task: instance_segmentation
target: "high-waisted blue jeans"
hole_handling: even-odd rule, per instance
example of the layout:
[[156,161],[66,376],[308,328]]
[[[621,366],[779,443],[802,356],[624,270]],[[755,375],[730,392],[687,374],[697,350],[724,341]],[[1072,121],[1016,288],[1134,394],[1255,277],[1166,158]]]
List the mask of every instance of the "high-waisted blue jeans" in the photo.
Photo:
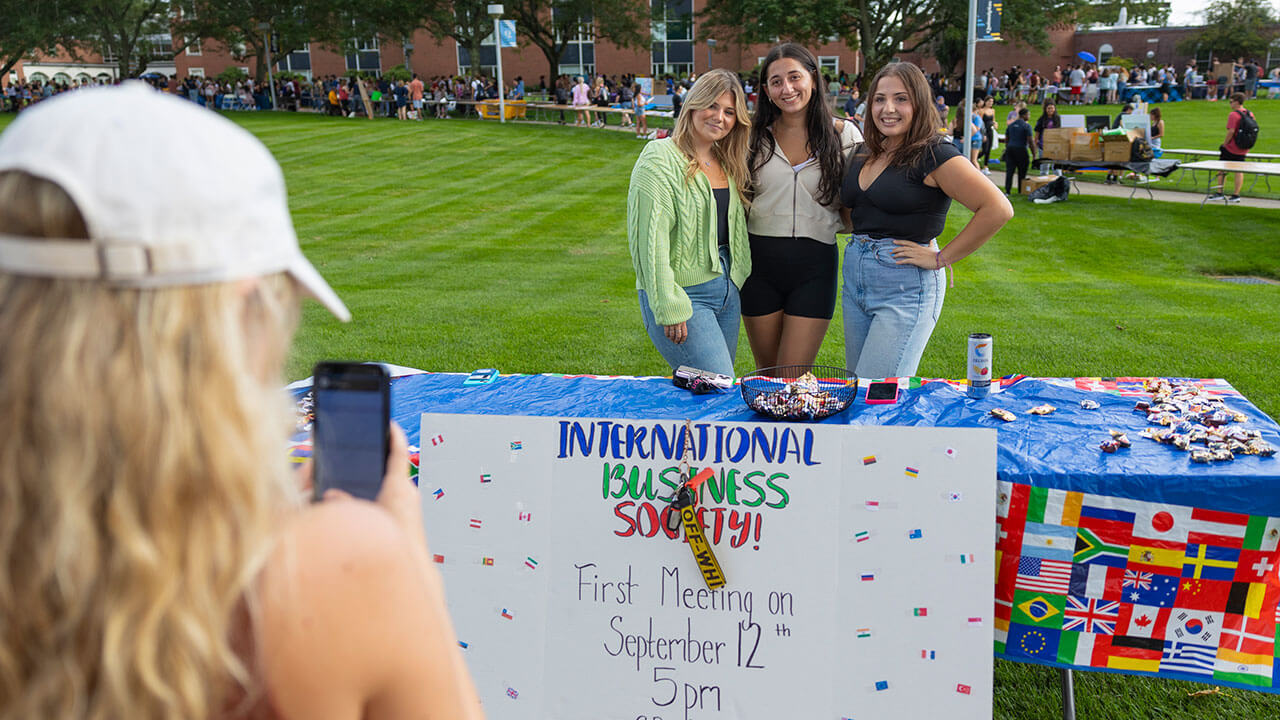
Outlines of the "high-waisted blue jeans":
[[[861,378],[905,377],[915,375],[921,358],[941,311],[945,295],[945,270],[926,270],[910,264],[897,264],[891,253],[895,246],[892,239],[880,240],[854,234],[845,249],[843,265],[842,309],[847,367]],[[929,244],[936,250],[936,242]]]
[[739,290],[730,279],[730,256],[728,247],[720,247],[722,275],[710,281],[684,288],[692,304],[694,314],[687,322],[688,335],[684,343],[676,344],[665,336],[664,327],[655,321],[645,291],[638,290],[639,302],[645,329],[657,349],[673,370],[682,365],[735,377],[734,366],[739,334],[740,312]]

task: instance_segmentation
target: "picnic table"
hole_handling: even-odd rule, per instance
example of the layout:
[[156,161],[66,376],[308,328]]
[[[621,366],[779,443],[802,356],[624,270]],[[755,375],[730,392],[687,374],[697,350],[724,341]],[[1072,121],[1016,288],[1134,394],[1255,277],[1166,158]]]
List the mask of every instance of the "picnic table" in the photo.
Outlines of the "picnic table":
[[[1280,580],[1280,458],[1239,454],[1233,462],[1193,463],[1188,453],[1139,435],[1154,426],[1139,404],[1153,399],[1144,378],[1036,378],[1010,376],[992,382],[992,393],[982,400],[967,399],[963,381],[899,377],[900,397],[893,405],[866,405],[864,380],[853,406],[821,424],[985,428],[997,431],[997,507],[995,548],[997,575],[994,586],[994,649],[996,656],[1016,662],[1204,682],[1280,694],[1280,676],[1274,662]],[[463,386],[468,374],[409,371],[391,382],[391,413],[409,437],[411,458],[423,442],[419,420],[423,413],[722,422],[761,422],[736,391],[693,396],[664,378],[544,374],[503,376],[487,386]],[[1238,419],[1228,426],[1255,430],[1272,446],[1280,445],[1280,427],[1223,379],[1194,380],[1197,392],[1222,401]],[[1108,429],[1126,433],[1133,446],[1107,454],[1098,445],[1111,438]],[[309,456],[309,438],[303,432],[294,437],[295,458]],[[1017,413],[1010,423],[991,416],[993,408]],[[1047,404],[1056,409],[1041,417],[1026,411]],[[299,397],[307,388],[300,382],[292,388]]]
[[[1255,177],[1248,188],[1251,192],[1260,176],[1266,181],[1268,191],[1270,191],[1269,176],[1280,176],[1280,164],[1272,162],[1207,160],[1184,164],[1184,168],[1195,170],[1205,170],[1210,172],[1243,173],[1251,174]],[[1215,190],[1221,191],[1224,185],[1214,185],[1212,179],[1206,190],[1206,194],[1201,206],[1208,200]]]

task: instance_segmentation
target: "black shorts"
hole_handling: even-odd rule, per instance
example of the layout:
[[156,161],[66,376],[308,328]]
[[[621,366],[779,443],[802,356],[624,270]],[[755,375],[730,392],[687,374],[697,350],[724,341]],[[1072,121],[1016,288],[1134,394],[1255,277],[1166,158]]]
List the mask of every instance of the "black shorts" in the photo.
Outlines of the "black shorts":
[[838,251],[835,243],[825,243],[807,238],[773,237],[750,234],[752,272],[740,290],[741,311],[744,316],[764,316],[780,311],[792,316],[825,319],[831,319],[834,311],[837,286]]
[[1246,155],[1233,153],[1226,149],[1225,145],[1220,146],[1220,152],[1219,161],[1246,161],[1247,159]]

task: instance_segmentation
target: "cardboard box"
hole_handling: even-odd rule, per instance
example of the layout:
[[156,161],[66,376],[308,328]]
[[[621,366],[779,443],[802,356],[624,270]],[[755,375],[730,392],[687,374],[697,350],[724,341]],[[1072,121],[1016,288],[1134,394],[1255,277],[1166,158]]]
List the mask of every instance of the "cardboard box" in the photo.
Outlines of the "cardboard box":
[[1070,161],[1103,161],[1103,152],[1102,143],[1099,133],[1080,132],[1072,135],[1070,142]]
[[1128,162],[1131,157],[1131,146],[1134,139],[1145,137],[1143,131],[1135,128],[1120,134],[1102,135],[1103,161],[1108,162]]
[[1023,182],[1022,191],[1024,194],[1028,194],[1037,189],[1058,179],[1059,175],[1049,175],[1045,176],[1033,176],[1024,178]]
[[1044,130],[1043,141],[1043,156],[1048,159],[1059,160],[1070,160],[1070,141],[1074,134],[1082,131],[1077,128],[1053,128]]

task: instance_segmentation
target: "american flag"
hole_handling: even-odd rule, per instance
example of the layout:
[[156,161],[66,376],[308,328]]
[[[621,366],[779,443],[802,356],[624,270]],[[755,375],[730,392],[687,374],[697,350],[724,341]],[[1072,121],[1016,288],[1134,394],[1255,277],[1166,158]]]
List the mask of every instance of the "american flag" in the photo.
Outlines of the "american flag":
[[1097,634],[1114,635],[1116,622],[1118,621],[1120,606],[1120,602],[1074,596],[1068,595],[1064,611],[1063,630],[1072,630]]
[[1019,561],[1015,587],[1027,590],[1065,595],[1070,582],[1072,563],[1068,561],[1052,560],[1027,556],[1023,556]]

